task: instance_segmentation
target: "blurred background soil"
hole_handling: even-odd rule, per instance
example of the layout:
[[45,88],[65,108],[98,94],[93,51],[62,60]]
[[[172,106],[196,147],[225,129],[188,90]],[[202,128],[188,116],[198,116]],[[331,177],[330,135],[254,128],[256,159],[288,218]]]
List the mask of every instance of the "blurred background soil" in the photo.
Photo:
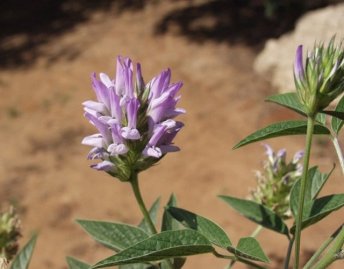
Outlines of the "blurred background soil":
[[[27,1],[13,0],[0,2],[0,139],[1,143],[0,166],[0,203],[16,203],[22,218],[23,244],[35,230],[39,232],[39,239],[33,256],[31,268],[67,269],[65,256],[73,256],[92,263],[111,254],[93,241],[75,224],[75,219],[113,220],[133,224],[138,223],[141,218],[129,185],[89,168],[90,162],[85,159],[89,149],[79,143],[84,136],[94,133],[94,129],[84,120],[81,102],[95,98],[90,85],[90,73],[94,71],[113,75],[117,55],[129,56],[142,64],[144,77],[147,81],[167,67],[172,69],[173,81],[184,81],[180,106],[188,111],[180,118],[186,125],[175,141],[182,152],[167,155],[159,165],[141,174],[141,184],[144,197],[149,205],[160,195],[162,204],[166,203],[170,194],[175,192],[180,206],[208,217],[223,226],[235,244],[240,237],[248,236],[256,226],[240,216],[218,199],[217,195],[226,194],[244,198],[255,185],[254,171],[262,168],[263,146],[259,143],[233,151],[232,146],[254,130],[279,120],[297,118],[295,114],[264,102],[265,97],[276,92],[269,84],[269,77],[260,77],[253,72],[252,63],[266,40],[292,30],[296,20],[307,9],[313,9],[325,5],[329,1],[309,1],[306,6],[299,1],[286,1],[287,5],[266,7],[259,1],[124,1],[71,1]],[[343,210],[333,216],[306,230],[304,234],[303,257],[310,255],[343,221]],[[257,237],[272,260],[270,268],[280,268],[288,241],[282,236],[265,230]],[[330,170],[336,159],[333,149],[326,139],[318,138],[315,142],[313,164],[318,164],[324,172]],[[208,254],[189,258],[185,268],[224,268],[226,261],[221,261]],[[274,139],[268,142],[276,149],[287,148],[289,157],[303,147],[304,137]],[[338,167],[323,193],[343,192],[343,179]],[[342,262],[330,268],[343,268]]]

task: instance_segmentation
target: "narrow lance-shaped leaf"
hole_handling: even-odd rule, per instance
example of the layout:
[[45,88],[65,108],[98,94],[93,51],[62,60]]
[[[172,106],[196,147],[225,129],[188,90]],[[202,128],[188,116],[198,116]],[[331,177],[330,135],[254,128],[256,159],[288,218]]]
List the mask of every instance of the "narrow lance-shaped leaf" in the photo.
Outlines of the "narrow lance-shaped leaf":
[[[344,194],[334,194],[336,195],[331,195],[319,198],[313,201],[305,203],[304,208],[303,220],[301,225],[302,229],[310,226],[318,222],[324,218],[331,213],[339,209],[344,206]],[[291,233],[295,233],[295,225],[291,229]]]
[[266,98],[266,101],[274,103],[290,109],[296,112],[301,115],[305,116],[307,115],[304,109],[297,96],[296,92],[287,92],[289,93],[285,93],[273,95]]
[[[185,263],[186,262],[186,258],[182,257],[176,257],[172,259],[169,259],[173,266],[173,269],[181,269]],[[160,266],[161,269],[169,269],[171,268],[169,264],[167,264],[166,260],[162,260],[164,261],[161,261]]]
[[209,241],[204,236],[197,232],[192,230],[179,230],[175,231],[167,231],[154,235],[147,239],[138,243],[137,244],[103,260],[92,266],[92,268],[100,268],[118,265],[136,263],[149,262],[183,256],[187,256],[209,252],[213,252],[214,249]]
[[[290,200],[289,202],[291,211],[294,217],[295,218],[296,218],[298,209],[299,197],[300,191],[301,179],[298,179],[294,184],[291,190],[290,195]],[[306,192],[305,193],[305,201],[309,201],[312,200],[311,191],[313,178],[314,178],[317,171],[317,167],[316,166],[311,168],[308,171],[307,180],[306,182],[307,184],[305,188]]]
[[227,248],[229,252],[233,253],[237,256],[247,259],[265,262],[269,262],[270,261],[268,257],[266,256],[259,243],[255,238],[251,237],[246,237],[240,239],[236,248],[230,247]]
[[277,232],[289,236],[288,229],[287,225],[283,221],[280,217],[271,210],[264,206],[253,201],[241,199],[229,196],[218,196],[228,204],[234,209],[247,218],[252,221],[266,228]]
[[317,197],[327,181],[334,170],[335,169],[335,165],[333,165],[333,167],[329,173],[322,173],[317,170],[313,178],[311,188],[311,198],[313,199],[317,198]]
[[[332,117],[331,124],[333,130],[337,135],[343,126],[344,122],[343,120],[336,117]],[[343,96],[338,103],[335,109],[335,111],[340,112],[344,112],[344,96]]]
[[[266,99],[266,101],[274,103],[290,109],[303,116],[307,116],[307,114],[303,106],[300,102],[296,92],[290,92],[286,93],[278,94],[270,96]],[[324,115],[320,113],[316,115],[316,120],[323,125],[325,125],[325,115]]]
[[[253,133],[248,136],[235,145],[233,149],[236,149],[245,145],[255,142],[260,141],[271,138],[290,135],[299,135],[306,134],[307,128],[307,121],[303,121],[297,120],[299,121],[285,121],[272,124]],[[325,127],[319,124],[315,124],[314,129],[314,134],[330,134],[330,131]]]
[[139,263],[135,264],[121,265],[117,268],[122,269],[155,269],[156,267],[155,265],[146,263]]
[[19,252],[16,256],[12,263],[10,267],[10,269],[27,269],[29,266],[30,262],[37,239],[37,235],[34,235],[28,242]]
[[179,228],[179,224],[168,212],[168,208],[177,206],[177,203],[176,198],[174,194],[173,193],[170,197],[165,209],[164,210],[163,216],[162,219],[162,225],[161,229],[162,231],[173,230],[178,230]]
[[[174,218],[171,215],[168,211],[168,208],[177,206],[177,202],[176,198],[174,194],[171,194],[171,195],[164,210],[163,216],[162,219],[162,224],[161,231],[178,230],[180,229],[180,225],[178,221]],[[186,262],[186,258],[178,257],[176,258],[170,259],[170,261],[173,265],[173,268],[176,269],[182,268],[183,264]],[[170,269],[170,267],[167,263],[166,261],[162,261],[160,265],[161,269]]]
[[77,220],[77,223],[81,225],[82,228],[98,242],[107,247],[116,251],[120,251],[121,250],[129,247],[147,238],[148,238],[148,234],[141,229],[134,226],[129,225],[120,223],[107,222],[103,221],[85,220]]
[[212,221],[208,219],[183,209],[174,207],[169,207],[168,211],[174,218],[181,222],[184,226],[192,229],[197,231],[203,235],[211,242],[218,246],[226,249],[227,247],[233,245],[227,235],[221,227]]
[[333,117],[335,117],[341,120],[344,120],[344,112],[338,111],[334,111],[324,110],[320,113],[323,113],[329,115]]
[[[157,215],[160,205],[160,197],[156,199],[149,210],[149,213],[152,220],[155,225],[157,221]],[[145,231],[150,234],[151,232],[147,223],[146,224],[146,220],[143,218],[138,226]]]
[[66,258],[69,269],[88,269],[92,266],[86,263],[76,259],[72,257],[68,257]]
[[[315,199],[316,198],[331,174],[334,169],[334,166],[332,169],[328,174],[322,173],[317,169],[319,168],[315,166],[315,167],[310,168],[308,172],[307,183],[305,195],[305,202],[310,201]],[[294,184],[291,191],[290,198],[290,206],[293,216],[296,217],[298,208],[300,188],[301,181],[299,178]]]

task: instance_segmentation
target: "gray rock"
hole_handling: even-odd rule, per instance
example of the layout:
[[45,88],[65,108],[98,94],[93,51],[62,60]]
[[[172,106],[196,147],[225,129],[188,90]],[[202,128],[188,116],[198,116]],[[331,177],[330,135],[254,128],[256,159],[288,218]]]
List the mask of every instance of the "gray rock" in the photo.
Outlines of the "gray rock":
[[267,41],[263,50],[257,57],[254,64],[255,71],[271,80],[272,85],[280,92],[294,91],[293,70],[293,65],[296,49],[299,44],[304,44],[304,50],[310,50],[314,47],[314,42],[323,42],[327,43],[333,35],[336,35],[336,40],[338,41],[344,38],[344,3],[332,6],[307,13],[301,17],[297,23],[294,31],[286,34],[277,39],[271,39]]

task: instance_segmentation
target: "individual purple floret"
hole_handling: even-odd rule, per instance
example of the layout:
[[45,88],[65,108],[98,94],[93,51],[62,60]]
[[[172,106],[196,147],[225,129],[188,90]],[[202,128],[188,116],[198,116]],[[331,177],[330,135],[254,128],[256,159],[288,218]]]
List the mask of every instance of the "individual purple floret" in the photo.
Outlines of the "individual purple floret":
[[86,119],[97,128],[98,133],[83,138],[82,144],[93,146],[88,155],[88,160],[101,159],[99,163],[90,166],[95,169],[105,171],[125,181],[129,180],[132,172],[137,173],[151,166],[167,153],[180,150],[173,143],[173,139],[183,126],[183,123],[173,120],[177,115],[185,113],[185,110],[176,107],[179,98],[178,93],[182,86],[182,82],[170,83],[171,77],[170,69],[164,70],[145,85],[141,70],[141,64],[136,64],[135,70],[131,59],[118,56],[116,74],[114,79],[103,73],[99,73],[99,80],[94,72],[91,78],[97,101],[90,100],[83,103]]
[[294,66],[294,74],[296,79],[298,80],[302,80],[304,77],[303,57],[303,46],[301,45],[299,45],[296,51],[295,61]]

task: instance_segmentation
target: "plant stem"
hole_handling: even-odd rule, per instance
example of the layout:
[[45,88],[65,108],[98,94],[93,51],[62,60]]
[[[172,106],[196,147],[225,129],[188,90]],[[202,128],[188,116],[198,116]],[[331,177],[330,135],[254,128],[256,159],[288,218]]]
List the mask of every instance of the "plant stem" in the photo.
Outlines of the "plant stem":
[[339,161],[342,171],[343,175],[344,173],[344,160],[343,153],[340,146],[338,139],[338,137],[336,136],[332,136],[332,142],[335,148]]
[[341,250],[344,244],[344,224],[336,237],[334,242],[333,243],[333,244],[328,251],[323,257],[313,268],[314,269],[322,269],[326,268],[332,263],[341,257],[339,257],[337,255]]
[[251,237],[256,238],[259,234],[263,228],[261,225],[258,225],[255,230],[254,230],[250,236]]
[[150,231],[152,234],[156,234],[158,232],[157,231],[154,224],[146,207],[141,194],[139,187],[138,178],[136,173],[133,173],[130,181],[136,200],[142,213]]
[[[138,175],[135,173],[134,172],[131,176],[130,182],[137,202],[142,213],[150,231],[153,234],[157,234],[157,229],[156,229],[154,224],[146,207],[141,194],[138,181]],[[165,261],[169,269],[174,269],[174,267],[170,260],[168,259],[165,260]]]
[[323,252],[331,243],[336,237],[341,230],[343,226],[342,224],[330,237],[330,238],[327,239],[313,255],[311,258],[304,267],[304,269],[310,269],[311,267],[316,261]]
[[299,202],[298,207],[298,212],[296,222],[295,243],[295,256],[294,269],[298,269],[299,267],[300,254],[301,234],[301,230],[303,214],[303,207],[304,207],[306,187],[310,157],[311,147],[315,121],[315,115],[313,116],[308,116],[307,126],[306,143],[304,159],[303,170],[301,182],[300,192],[298,202]]
[[251,261],[245,259],[239,258],[238,257],[238,261],[239,261],[250,266],[254,268],[261,269],[266,269],[266,267],[262,266],[259,265]]
[[289,239],[289,244],[288,246],[286,258],[285,257],[284,269],[288,269],[289,268],[289,264],[292,251],[294,240],[296,238],[292,237],[293,238]]

